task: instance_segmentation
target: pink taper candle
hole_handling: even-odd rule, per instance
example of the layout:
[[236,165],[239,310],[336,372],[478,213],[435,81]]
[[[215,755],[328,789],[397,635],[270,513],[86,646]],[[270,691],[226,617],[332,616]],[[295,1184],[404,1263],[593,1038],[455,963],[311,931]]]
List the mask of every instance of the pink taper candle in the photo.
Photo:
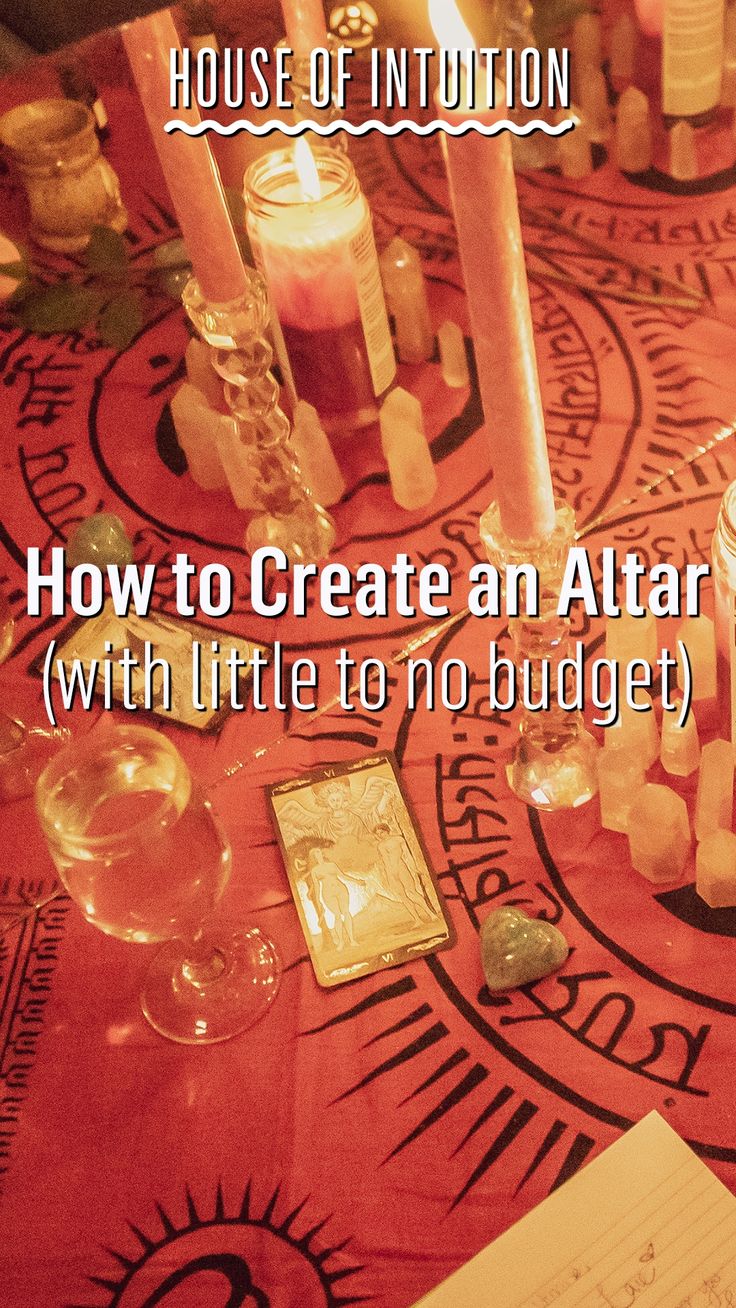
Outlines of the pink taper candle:
[[308,58],[314,48],[325,47],[327,36],[325,18],[322,0],[281,0],[281,6],[284,19],[287,45],[292,49],[297,57]]
[[639,25],[645,35],[651,37],[661,36],[663,31],[665,0],[635,0],[635,9]]
[[205,136],[190,137],[182,132],[166,133],[163,125],[174,117],[194,126],[201,121],[197,109],[172,110],[169,103],[170,50],[179,46],[178,35],[169,10],[164,10],[123,27],[123,39],[133,74],[193,269],[205,298],[212,303],[226,303],[243,295],[247,286],[245,271],[217,168]]
[[[488,138],[472,129],[458,138],[445,133],[446,161],[478,371],[479,385],[490,445],[494,476],[493,489],[505,533],[514,540],[523,541],[547,537],[555,526],[555,507],[538,376],[510,140],[507,133]],[[466,50],[473,44],[470,33],[451,30],[449,41],[438,28],[448,19],[447,0],[434,0],[429,9],[438,39],[450,48]],[[437,112],[447,123],[461,123],[471,118],[486,125],[503,116],[495,110],[461,108],[452,112],[437,104]]]

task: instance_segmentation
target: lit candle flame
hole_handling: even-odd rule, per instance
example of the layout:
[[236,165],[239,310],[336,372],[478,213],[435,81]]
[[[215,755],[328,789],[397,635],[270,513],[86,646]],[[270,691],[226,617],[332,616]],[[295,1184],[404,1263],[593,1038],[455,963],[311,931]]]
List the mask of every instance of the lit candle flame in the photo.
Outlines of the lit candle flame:
[[476,47],[476,42],[464,21],[455,0],[429,0],[429,18],[437,43],[446,49],[465,51]]
[[305,137],[300,137],[295,141],[294,150],[294,163],[299,184],[305,201],[317,201],[321,199],[322,191],[321,183],[315,159],[311,149]]

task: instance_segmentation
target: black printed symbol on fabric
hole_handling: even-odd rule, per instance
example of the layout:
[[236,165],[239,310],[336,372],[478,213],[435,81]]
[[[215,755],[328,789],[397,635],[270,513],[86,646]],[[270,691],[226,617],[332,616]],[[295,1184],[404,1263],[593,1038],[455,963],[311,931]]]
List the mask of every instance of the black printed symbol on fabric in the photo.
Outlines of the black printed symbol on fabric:
[[355,1282],[362,1271],[347,1254],[348,1239],[332,1243],[323,1232],[332,1219],[313,1220],[308,1199],[287,1211],[278,1187],[262,1209],[254,1205],[250,1181],[232,1216],[227,1213],[222,1184],[217,1185],[213,1214],[205,1218],[198,1209],[188,1187],[186,1191],[186,1219],[178,1224],[159,1203],[153,1230],[128,1222],[127,1233],[105,1248],[106,1267],[85,1278],[95,1288],[96,1296],[67,1302],[66,1308],[193,1308],[215,1304],[220,1308],[287,1308],[297,1303],[316,1308],[341,1308],[369,1301],[370,1295]]
[[249,1266],[245,1260],[235,1255],[223,1254],[212,1254],[193,1259],[167,1277],[155,1291],[145,1299],[140,1308],[152,1308],[161,1303],[173,1292],[190,1280],[205,1272],[212,1272],[225,1278],[231,1293],[224,1308],[244,1308],[247,1302],[257,1308],[270,1308],[270,1298],[254,1286]]
[[661,893],[655,896],[656,901],[676,918],[693,928],[707,934],[736,938],[736,908],[711,909],[698,894],[693,882],[674,890]]

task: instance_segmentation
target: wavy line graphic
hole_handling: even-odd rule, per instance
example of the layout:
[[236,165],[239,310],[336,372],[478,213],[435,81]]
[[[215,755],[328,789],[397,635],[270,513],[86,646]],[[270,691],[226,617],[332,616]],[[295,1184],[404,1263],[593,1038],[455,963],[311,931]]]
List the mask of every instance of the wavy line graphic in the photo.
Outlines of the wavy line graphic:
[[441,131],[456,137],[474,131],[486,136],[494,136],[506,130],[522,138],[540,130],[550,136],[561,136],[576,127],[573,119],[566,120],[554,126],[535,118],[522,126],[507,119],[500,119],[489,125],[470,120],[457,125],[435,119],[424,126],[406,119],[389,125],[374,118],[356,126],[344,120],[335,120],[327,124],[319,124],[311,120],[302,120],[292,125],[272,120],[259,125],[243,120],[237,120],[227,126],[207,118],[195,126],[178,119],[173,119],[164,124],[164,132],[171,133],[180,131],[191,137],[196,137],[212,131],[222,136],[230,136],[243,131],[258,137],[264,137],[276,131],[292,138],[309,131],[322,136],[328,136],[342,130],[353,136],[362,136],[371,131],[377,131],[386,136],[394,136],[406,131],[422,137]]

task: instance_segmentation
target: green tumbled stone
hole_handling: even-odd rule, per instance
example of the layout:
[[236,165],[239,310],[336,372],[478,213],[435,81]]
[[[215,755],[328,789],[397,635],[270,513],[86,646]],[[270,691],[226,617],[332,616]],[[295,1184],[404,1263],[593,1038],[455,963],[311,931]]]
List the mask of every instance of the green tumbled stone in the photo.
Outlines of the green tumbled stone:
[[482,964],[488,988],[493,991],[512,989],[542,978],[559,968],[568,959],[569,947],[562,933],[553,925],[540,919],[530,918],[518,908],[509,906],[495,909],[481,925],[480,937]]
[[81,563],[94,564],[104,569],[109,564],[124,566],[132,561],[132,545],[127,536],[124,525],[117,515],[103,512],[91,515],[80,523],[68,540],[66,552],[67,566],[74,567]]

